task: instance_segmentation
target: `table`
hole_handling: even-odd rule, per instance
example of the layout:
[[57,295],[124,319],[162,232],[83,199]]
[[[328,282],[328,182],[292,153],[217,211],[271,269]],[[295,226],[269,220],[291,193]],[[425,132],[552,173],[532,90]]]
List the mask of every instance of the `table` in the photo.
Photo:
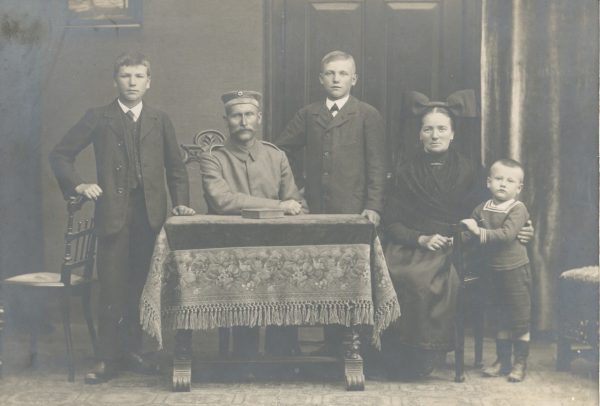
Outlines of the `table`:
[[374,226],[360,215],[303,215],[272,219],[247,219],[237,216],[196,215],[188,217],[170,217],[157,237],[148,277],[141,297],[140,314],[144,330],[156,339],[161,349],[163,330],[187,330],[190,334],[177,334],[173,374],[173,390],[188,391],[191,385],[191,331],[240,326],[302,326],[337,324],[349,327],[343,359],[347,390],[364,390],[364,381],[359,336],[354,326],[372,326],[372,344],[379,349],[381,332],[400,316],[400,308]]

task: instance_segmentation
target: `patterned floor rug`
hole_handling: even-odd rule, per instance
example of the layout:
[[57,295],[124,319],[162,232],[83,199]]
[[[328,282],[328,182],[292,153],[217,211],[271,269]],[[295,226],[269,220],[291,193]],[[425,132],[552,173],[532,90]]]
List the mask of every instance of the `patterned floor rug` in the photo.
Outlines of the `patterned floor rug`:
[[[3,378],[0,382],[0,405],[67,405],[71,406],[104,405],[181,405],[316,406],[320,405],[365,406],[471,405],[484,406],[541,405],[545,406],[572,405],[598,405],[598,379],[591,363],[580,360],[575,361],[571,372],[556,372],[554,367],[555,359],[555,346],[550,343],[533,343],[528,378],[522,383],[512,384],[501,378],[482,378],[478,370],[467,367],[465,383],[453,383],[452,356],[428,378],[414,382],[401,382],[376,375],[367,380],[365,392],[346,392],[340,376],[335,371],[324,368],[307,369],[280,379],[269,378],[268,373],[251,381],[240,382],[234,379],[213,379],[208,382],[196,376],[191,393],[173,393],[170,389],[169,362],[169,347],[158,355],[164,368],[163,374],[152,376],[124,373],[105,384],[91,386],[83,384],[83,374],[93,363],[85,328],[75,325],[76,382],[68,383],[66,379],[64,341],[59,328],[40,340],[37,365],[33,368],[26,365],[28,349],[27,335],[13,333],[6,338],[4,348],[5,365]],[[215,333],[199,334],[194,340],[197,353],[209,352],[216,347]],[[491,361],[494,353],[494,340],[486,339],[484,346],[485,361]],[[466,365],[473,362],[472,340],[467,340]]]

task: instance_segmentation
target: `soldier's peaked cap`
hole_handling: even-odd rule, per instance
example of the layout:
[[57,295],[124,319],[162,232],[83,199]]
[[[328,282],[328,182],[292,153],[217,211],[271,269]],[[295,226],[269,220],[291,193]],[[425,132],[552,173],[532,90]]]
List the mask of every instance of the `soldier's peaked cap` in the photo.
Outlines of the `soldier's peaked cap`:
[[234,105],[239,104],[251,104],[260,109],[260,105],[262,97],[261,93],[256,91],[242,90],[237,91],[232,91],[224,93],[221,97],[226,109]]

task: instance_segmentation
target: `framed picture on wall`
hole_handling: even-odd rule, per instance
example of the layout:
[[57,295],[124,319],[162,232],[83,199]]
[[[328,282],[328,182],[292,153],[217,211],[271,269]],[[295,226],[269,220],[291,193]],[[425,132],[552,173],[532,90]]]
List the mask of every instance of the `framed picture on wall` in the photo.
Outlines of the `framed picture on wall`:
[[142,21],[142,0],[67,0],[68,18],[67,26],[72,27],[86,27],[101,28],[128,27],[132,28],[141,27]]

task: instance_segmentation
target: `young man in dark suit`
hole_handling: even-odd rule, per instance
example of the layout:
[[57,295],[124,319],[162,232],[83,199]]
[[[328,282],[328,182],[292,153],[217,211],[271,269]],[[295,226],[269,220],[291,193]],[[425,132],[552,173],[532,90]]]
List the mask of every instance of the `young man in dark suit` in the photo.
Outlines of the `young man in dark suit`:
[[[126,367],[136,370],[148,369],[149,365],[139,354],[142,342],[142,333],[139,321],[139,301],[148,271],[156,235],[163,224],[167,213],[167,197],[164,178],[167,183],[173,205],[172,215],[191,215],[195,213],[189,206],[189,189],[187,173],[181,157],[173,126],[166,114],[143,103],[142,98],[150,86],[150,65],[146,57],[138,53],[127,53],[116,59],[114,70],[114,84],[119,93],[118,98],[108,105],[88,110],[84,116],[51,151],[50,161],[64,196],[79,194],[96,201],[95,216],[98,241],[97,269],[100,282],[98,357],[97,364],[86,374],[85,383],[103,383],[115,374],[118,361],[124,361]],[[85,181],[79,176],[74,165],[77,154],[92,143],[96,159],[97,183]]]
[[[386,166],[385,135],[383,119],[376,109],[352,96],[350,91],[357,81],[355,60],[351,55],[341,51],[332,51],[323,57],[319,79],[327,94],[326,100],[316,102],[304,107],[296,113],[276,142],[279,147],[287,153],[293,168],[299,167],[294,160],[298,151],[304,149],[305,197],[311,213],[342,214],[361,214],[378,226],[383,206]],[[325,328],[326,346],[321,353],[337,352],[341,347],[341,330],[333,328]],[[296,179],[303,179],[302,174],[294,173]]]

